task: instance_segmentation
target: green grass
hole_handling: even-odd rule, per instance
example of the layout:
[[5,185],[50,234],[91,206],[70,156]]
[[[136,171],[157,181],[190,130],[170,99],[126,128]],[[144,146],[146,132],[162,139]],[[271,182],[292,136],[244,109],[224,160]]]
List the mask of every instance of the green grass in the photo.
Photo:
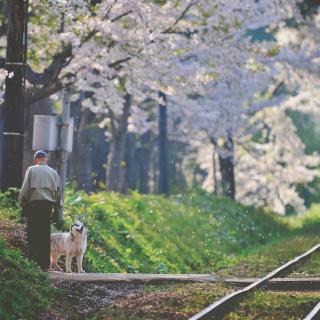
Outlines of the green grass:
[[[250,248],[242,251],[242,253],[226,260],[225,267],[216,266],[213,270],[222,276],[227,277],[257,277],[262,276],[295,257],[301,254],[320,242],[320,235],[318,231],[320,226],[320,205],[313,205],[310,210],[305,213],[299,215],[282,218],[282,222],[286,224],[288,228],[288,232],[283,233],[280,238],[272,240],[268,243],[263,245],[258,245],[254,248]],[[316,252],[308,259],[303,263],[299,263],[288,276],[298,277],[303,276],[320,276],[320,253]]]
[[[124,320],[133,320],[144,319],[148,320],[171,319],[181,320],[186,319],[194,315],[215,301],[232,292],[234,288],[220,284],[194,283],[187,284],[175,284],[149,285],[144,289],[144,293],[132,294],[119,300],[111,306],[102,309],[90,317],[90,319],[111,320],[111,319]],[[302,319],[314,306],[320,299],[320,292],[273,292],[260,290],[251,294],[236,307],[236,311],[226,315],[223,320],[256,319],[281,320]]]
[[[314,204],[306,213],[293,217],[288,218],[287,221],[291,227],[302,230],[305,233],[309,233],[308,237],[314,242],[320,242],[319,229],[320,231],[320,205]],[[305,263],[300,264],[288,275],[291,277],[320,277],[320,250],[318,252],[312,255]]]
[[299,230],[299,229],[303,231],[304,233],[309,232],[318,232],[318,231],[320,227],[320,204],[313,204],[310,209],[306,212],[297,215],[286,217],[284,218],[285,224],[286,222],[291,229]]
[[[9,221],[12,220],[20,221],[20,209],[15,201],[11,199],[8,195],[14,193],[14,189],[6,193],[0,193],[0,220],[2,229],[0,234],[8,236],[10,244],[0,237],[0,319],[7,320],[25,319],[27,320],[36,319],[40,312],[44,311],[50,304],[50,298],[53,297],[54,291],[49,286],[49,282],[46,274],[38,271],[35,263],[23,256],[20,249],[13,248],[13,243],[17,244],[16,239],[19,243],[23,240],[17,239],[21,231],[21,225]],[[10,228],[6,228],[10,225]]]
[[[218,274],[224,277],[258,277],[262,276],[295,257],[301,254],[320,242],[320,235],[312,234],[299,235],[295,234],[287,237],[278,241],[275,241],[250,251],[242,255],[235,257],[233,261],[229,260],[229,265],[221,270],[216,270]],[[298,265],[294,270],[304,270],[305,273],[309,273],[310,269],[315,269],[314,265],[310,266],[308,259],[306,262]],[[319,262],[320,254],[316,253],[313,256],[316,261]]]
[[319,253],[313,254],[310,259],[309,259],[295,268],[288,276],[290,277],[294,277],[298,278],[303,277],[320,277],[320,251]]
[[146,196],[135,193],[128,195],[101,192],[97,194],[89,195],[68,191],[66,199],[66,226],[70,225],[74,220],[83,219],[89,231],[89,244],[86,256],[85,266],[89,271],[108,272],[178,273],[199,272],[205,273],[224,266],[232,257],[249,248],[253,248],[278,238],[290,228],[277,217],[257,209],[245,207],[228,199],[217,198],[203,192],[167,198],[155,195]]
[[240,303],[239,307],[237,307],[236,312],[233,312],[223,318],[225,320],[237,320],[244,319],[253,320],[257,319],[280,320],[290,320],[303,319],[312,309],[318,302],[320,298],[320,292],[272,292],[258,291],[252,294],[251,294],[249,298]]
[[18,221],[22,220],[21,219],[21,209],[18,203],[15,199],[17,199],[18,195],[18,189],[14,188],[10,188],[8,191],[4,192],[0,192],[0,219],[8,219]]
[[213,302],[230,293],[234,289],[220,284],[201,283],[175,284],[167,284],[146,286],[144,293],[132,294],[119,300],[113,305],[102,309],[89,319],[110,320],[116,319],[119,320],[138,320],[143,319],[147,320],[166,319],[173,319],[178,320],[187,319]]
[[7,247],[4,241],[0,239],[0,319],[6,320],[27,319],[35,319],[35,316],[49,304],[49,298],[52,292],[49,288],[48,282],[46,274],[37,272],[33,263],[22,257],[20,251],[11,249]]

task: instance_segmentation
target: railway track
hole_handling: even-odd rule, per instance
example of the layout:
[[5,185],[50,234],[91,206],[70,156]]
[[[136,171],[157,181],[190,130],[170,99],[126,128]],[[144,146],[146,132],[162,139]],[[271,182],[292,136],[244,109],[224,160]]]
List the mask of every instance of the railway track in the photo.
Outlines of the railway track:
[[[265,276],[248,285],[242,289],[231,293],[215,302],[189,319],[189,320],[222,319],[224,315],[230,312],[235,308],[239,301],[243,299],[250,293],[265,286],[270,280],[275,278],[291,270],[299,263],[310,257],[312,254],[320,249],[320,243],[298,256],[269,273]],[[320,301],[314,308],[306,317],[304,320],[309,320],[320,319]]]
[[[259,278],[223,278],[211,275],[212,274],[140,274],[108,273],[68,273],[51,271],[47,274],[50,280],[68,281],[104,283],[118,282],[139,283],[183,282],[198,282],[219,283],[223,283],[227,285],[235,286],[241,288],[245,287],[257,281]],[[291,291],[320,291],[320,277],[313,277],[311,278],[275,278],[270,280],[267,285],[267,288],[272,290]]]
[[313,320],[320,319],[320,301],[311,311],[303,320]]

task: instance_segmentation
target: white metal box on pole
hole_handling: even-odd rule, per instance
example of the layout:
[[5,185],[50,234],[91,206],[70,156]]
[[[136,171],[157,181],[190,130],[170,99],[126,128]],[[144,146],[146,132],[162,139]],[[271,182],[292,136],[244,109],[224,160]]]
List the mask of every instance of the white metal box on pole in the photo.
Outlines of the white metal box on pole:
[[[74,119],[70,117],[70,101],[67,92],[64,91],[63,107],[61,117],[42,115],[34,115],[33,140],[33,144],[32,146],[33,150],[43,149],[47,151],[55,151],[59,150],[59,166],[58,170],[61,180],[62,202],[64,202],[64,190],[67,173],[67,162],[69,153],[72,152],[73,142]],[[63,219],[63,208],[58,213],[58,222],[61,223]]]
[[59,127],[58,128],[59,122],[59,118],[55,116],[41,115],[34,115],[33,137],[33,141],[32,148],[34,150],[43,149],[47,151],[55,151],[58,149]]
[[[55,151],[59,150],[60,131],[61,121],[59,117],[55,116],[41,115],[34,115],[33,140],[32,149],[37,150],[42,149],[48,151]],[[68,137],[67,144],[64,149],[68,152],[72,152],[73,144],[73,136],[74,122],[74,118],[70,118],[68,128]]]

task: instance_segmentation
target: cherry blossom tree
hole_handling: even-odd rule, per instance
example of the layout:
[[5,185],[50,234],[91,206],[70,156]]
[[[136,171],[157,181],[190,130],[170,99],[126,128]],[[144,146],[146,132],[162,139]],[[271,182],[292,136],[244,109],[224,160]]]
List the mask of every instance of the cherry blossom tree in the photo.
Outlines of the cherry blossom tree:
[[262,139],[257,141],[250,139],[245,143],[239,144],[236,153],[238,156],[236,175],[238,183],[243,187],[239,188],[238,199],[244,203],[270,207],[276,212],[283,214],[290,208],[300,212],[305,210],[304,202],[297,190],[298,185],[304,185],[312,181],[315,177],[319,175],[319,155],[305,155],[305,147],[297,135],[295,126],[287,115],[285,104],[280,108],[276,108],[259,112],[255,117],[255,121],[263,123],[263,128],[261,129]]
[[[315,14],[307,18],[301,23],[293,27],[285,24],[281,26],[275,34],[278,53],[274,58],[278,81],[283,81],[287,93],[289,97],[279,108],[258,114],[259,122],[263,123],[263,130],[268,138],[264,143],[251,142],[249,148],[252,152],[253,159],[247,159],[243,164],[250,160],[254,165],[246,173],[246,180],[249,176],[254,185],[258,180],[260,189],[254,195],[250,192],[255,189],[249,182],[248,188],[242,188],[239,198],[243,201],[262,204],[267,203],[277,212],[284,214],[288,208],[295,208],[297,212],[304,210],[304,203],[297,189],[298,185],[307,187],[309,183],[319,176],[319,159],[317,154],[305,155],[305,147],[300,140],[288,112],[292,110],[305,114],[310,114],[313,118],[319,111],[318,95],[319,79],[319,54],[318,45],[319,15]],[[246,152],[242,150],[244,157],[247,157]],[[240,175],[239,180],[243,181]],[[259,180],[256,179],[260,175]]]
[[[199,146],[210,143],[211,152],[218,155],[221,168],[225,162],[226,174],[233,163],[242,136],[252,136],[255,129],[250,125],[254,116],[267,107],[281,105],[283,98],[277,95],[287,69],[286,64],[294,67],[298,54],[293,55],[283,46],[281,50],[274,44],[252,42],[247,31],[259,28],[279,28],[287,18],[301,19],[295,0],[256,1],[252,0],[222,1],[193,0],[169,1],[126,1],[106,0],[98,2],[53,0],[47,3],[37,0],[33,0],[31,4],[34,20],[30,22],[30,63],[27,74],[29,83],[27,102],[32,103],[59,91],[64,87],[68,88],[76,100],[84,91],[87,98],[83,100],[82,106],[106,119],[100,124],[105,127],[111,143],[111,150],[108,161],[108,178],[109,188],[121,191],[125,190],[126,163],[124,150],[129,132],[145,133],[158,130],[155,121],[150,121],[150,115],[155,113],[156,104],[164,103],[157,93],[162,92],[168,97],[169,121],[172,115],[181,122],[180,129],[186,142],[190,137],[197,137],[193,143]],[[145,109],[141,106],[147,101],[153,101],[153,107]],[[226,194],[231,188],[224,186]]]
[[[261,5],[256,6],[249,16],[253,19],[248,25],[248,20],[240,19],[244,12],[248,13],[248,7],[240,13],[231,15],[222,4],[215,14],[206,18],[201,10],[208,9],[208,4],[194,1],[186,5],[184,11],[175,19],[173,24],[175,29],[164,28],[157,33],[151,26],[158,20],[151,15],[152,21],[147,17],[135,16],[144,28],[134,33],[140,36],[139,40],[130,36],[130,31],[124,36],[119,29],[122,42],[126,43],[130,50],[115,51],[120,60],[126,62],[125,67],[123,64],[115,77],[115,69],[109,66],[110,55],[99,55],[98,60],[94,60],[94,70],[90,70],[90,62],[97,47],[81,46],[82,50],[88,55],[87,60],[80,55],[83,68],[80,72],[80,81],[76,84],[81,88],[85,88],[91,80],[91,88],[100,101],[95,101],[95,107],[107,106],[109,116],[123,110],[123,98],[116,87],[120,77],[126,80],[127,93],[130,93],[133,104],[137,105],[147,98],[157,99],[157,94],[160,90],[172,95],[178,91],[186,95],[196,88],[197,94],[208,94],[206,84],[216,78],[219,81],[230,81],[232,77],[232,65],[238,67],[246,64],[250,56],[250,51],[256,50],[249,41],[243,40],[243,44],[239,46],[239,41],[247,27],[255,27],[258,23],[256,18],[258,12],[263,12]],[[274,23],[284,18],[284,12],[276,5],[269,8],[274,15],[276,11],[277,16],[268,17],[266,20],[260,19],[258,25]],[[173,11],[169,5],[166,12],[163,7],[156,6],[148,9],[156,12],[162,23],[157,23],[157,27],[163,26],[163,15]],[[223,12],[231,20],[214,19],[214,15],[221,16]],[[122,112],[125,117],[135,118],[134,113]],[[100,80],[97,88],[97,73],[102,74],[103,85]],[[193,23],[198,20],[200,27],[191,27],[190,21]],[[130,6],[130,10],[135,13],[139,12],[139,8]],[[293,10],[294,6],[293,1],[286,4]],[[106,32],[105,39],[110,32],[108,28],[99,32]],[[105,49],[107,43],[102,43],[101,51]],[[235,12],[239,2],[230,11]],[[113,49],[119,49],[115,40]],[[184,29],[179,29],[177,21],[182,25]],[[209,55],[209,51],[218,53],[215,55]],[[189,21],[185,13],[188,8]],[[209,33],[210,28],[215,28],[213,32]],[[226,59],[226,52],[231,59]],[[205,20],[208,26],[203,26]],[[118,146],[115,150],[122,150]],[[80,43],[79,39],[73,42]],[[166,42],[163,41],[164,33]],[[136,43],[131,43],[134,38]],[[131,12],[124,20],[130,16]],[[189,63],[184,62],[189,59]]]
[[[297,184],[306,184],[314,179],[320,173],[315,169],[318,164],[317,156],[305,156],[304,147],[297,135],[290,119],[286,114],[288,108],[298,110],[318,112],[317,99],[314,99],[318,81],[317,76],[317,48],[308,35],[317,34],[314,32],[298,30],[291,35],[291,30],[281,30],[281,38],[288,43],[266,44],[261,47],[261,51],[265,51],[267,55],[258,57],[258,64],[253,65],[256,70],[261,62],[261,68],[268,70],[254,75],[249,73],[249,78],[242,82],[241,77],[233,84],[228,83],[224,84],[227,94],[212,95],[223,105],[212,109],[216,111],[216,118],[211,118],[210,107],[203,109],[205,98],[201,97],[201,105],[197,110],[205,109],[204,117],[198,122],[203,124],[203,130],[207,136],[201,136],[208,141],[215,141],[215,152],[218,152],[219,160],[224,157],[236,165],[236,180],[241,187],[237,198],[242,201],[262,205],[269,205],[277,212],[284,214],[288,206],[294,207],[298,211],[304,209],[303,202],[296,189]],[[200,148],[197,140],[199,150],[205,150],[206,158],[202,152],[199,159],[205,169],[209,171],[208,178],[204,185],[212,187],[212,182],[217,180],[213,171],[212,156],[207,156],[210,149],[204,146]],[[253,143],[252,138],[253,134],[259,132],[259,125],[261,130],[270,128],[273,138],[267,143]],[[267,97],[273,96],[281,87],[294,96],[284,103],[283,98],[276,95],[273,99],[261,100],[261,91]],[[226,146],[234,147],[229,135],[237,138],[235,160],[230,157],[231,150],[225,150],[225,141],[229,141]],[[194,130],[191,130],[193,138],[197,125],[196,117],[199,113],[195,112],[190,115],[191,120],[188,124],[188,131],[194,124]],[[288,148],[284,140],[280,138],[285,132],[292,145],[292,149]],[[260,113],[264,116],[256,122],[252,120]],[[267,168],[264,173],[268,172],[268,180],[264,177],[262,167]],[[264,110],[264,108],[276,105],[277,109]],[[241,88],[242,83],[248,84],[248,88]],[[215,105],[216,100],[212,99],[209,105]],[[212,129],[212,136],[208,131],[207,127]],[[253,144],[260,152],[254,151]],[[260,82],[258,77],[264,77],[264,79]],[[273,82],[276,84],[267,89]],[[221,172],[221,178],[223,182],[223,172]],[[302,173],[295,176],[294,172]],[[230,99],[232,105],[227,105]],[[274,165],[277,170],[271,170]],[[252,128],[252,121],[256,125]],[[234,90],[235,86],[240,91]],[[288,44],[294,39],[294,43]],[[234,75],[240,75],[234,71]]]

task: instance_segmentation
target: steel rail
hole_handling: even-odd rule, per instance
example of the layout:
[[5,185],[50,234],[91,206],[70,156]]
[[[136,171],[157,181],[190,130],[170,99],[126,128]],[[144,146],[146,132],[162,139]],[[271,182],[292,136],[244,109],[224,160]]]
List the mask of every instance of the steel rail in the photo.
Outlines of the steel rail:
[[[320,277],[303,277],[301,278],[276,278],[270,279],[266,285],[267,290],[284,291],[320,291]],[[221,281],[215,280],[211,282],[218,282],[238,287],[239,289],[247,286],[253,283],[259,279],[259,278],[225,278]]]
[[249,293],[264,286],[269,280],[278,276],[291,269],[295,265],[310,256],[311,254],[320,249],[320,243],[313,247],[309,250],[277,268],[262,278],[259,279],[253,283],[240,290],[234,292],[224,297],[210,305],[206,308],[190,318],[189,320],[217,319],[222,319],[223,315],[231,311],[236,304]]
[[317,304],[311,311],[303,320],[311,320],[320,319],[320,302],[317,303]]

